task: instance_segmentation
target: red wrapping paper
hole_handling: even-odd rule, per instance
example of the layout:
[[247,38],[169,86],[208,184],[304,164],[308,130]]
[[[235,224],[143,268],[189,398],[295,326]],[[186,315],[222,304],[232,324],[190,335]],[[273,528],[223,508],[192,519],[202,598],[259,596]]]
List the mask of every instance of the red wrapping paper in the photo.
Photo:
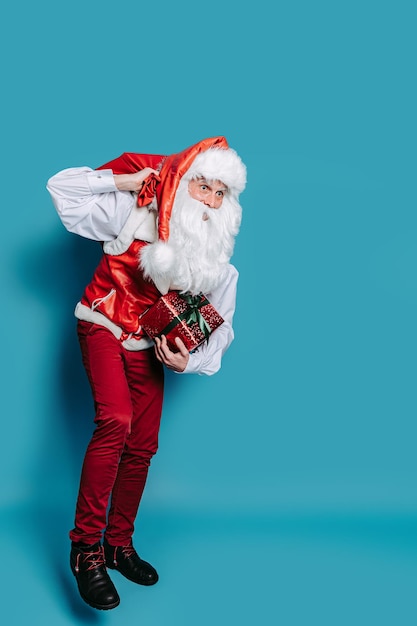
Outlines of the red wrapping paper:
[[189,353],[208,340],[210,334],[224,322],[224,320],[204,295],[191,297],[187,294],[183,295],[176,291],[171,291],[159,299],[141,318],[141,326],[151,338],[160,337],[163,333],[166,337],[169,348],[174,352],[179,352],[174,338],[179,337],[184,343]]

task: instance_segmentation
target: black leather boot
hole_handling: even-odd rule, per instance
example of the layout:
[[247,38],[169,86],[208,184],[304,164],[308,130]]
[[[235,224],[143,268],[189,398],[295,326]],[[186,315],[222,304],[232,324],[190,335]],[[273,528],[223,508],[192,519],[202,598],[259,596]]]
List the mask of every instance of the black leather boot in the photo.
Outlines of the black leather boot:
[[82,598],[87,604],[96,609],[105,610],[112,609],[119,605],[120,599],[116,589],[107,572],[105,564],[103,546],[98,542],[90,546],[73,543],[71,547],[70,562],[71,569],[76,579],[79,591]]
[[104,551],[106,564],[108,568],[115,569],[128,579],[138,584],[149,586],[155,584],[158,580],[158,575],[155,569],[147,562],[141,559],[134,548],[132,544],[125,546],[111,546],[104,538]]

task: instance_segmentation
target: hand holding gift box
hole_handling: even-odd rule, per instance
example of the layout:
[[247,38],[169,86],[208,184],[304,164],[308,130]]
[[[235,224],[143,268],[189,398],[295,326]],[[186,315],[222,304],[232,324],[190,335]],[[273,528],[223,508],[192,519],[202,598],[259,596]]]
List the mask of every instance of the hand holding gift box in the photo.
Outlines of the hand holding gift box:
[[159,299],[156,303],[145,312],[141,319],[142,327],[151,338],[158,337],[165,335],[169,348],[174,352],[178,352],[178,348],[175,342],[177,336],[183,341],[189,352],[194,350],[203,343],[208,340],[211,333],[222,324],[224,320],[204,295],[193,295],[176,291],[170,291]]

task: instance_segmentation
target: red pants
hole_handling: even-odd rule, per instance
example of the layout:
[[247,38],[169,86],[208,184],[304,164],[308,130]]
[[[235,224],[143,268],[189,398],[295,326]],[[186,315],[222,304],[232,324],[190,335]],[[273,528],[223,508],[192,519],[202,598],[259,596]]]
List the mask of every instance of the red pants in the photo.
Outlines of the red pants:
[[[70,533],[71,540],[91,544],[101,540],[104,528],[107,539],[112,546],[128,545],[134,530],[134,523],[145,484],[151,459],[157,450],[163,395],[163,367],[157,360],[152,349],[137,351],[129,351],[123,348],[120,341],[107,329],[81,320],[78,324],[78,333],[84,365],[91,385],[96,411],[95,419],[96,427],[87,449],[83,465],[75,517],[75,527]],[[111,506],[106,514],[111,495]]]

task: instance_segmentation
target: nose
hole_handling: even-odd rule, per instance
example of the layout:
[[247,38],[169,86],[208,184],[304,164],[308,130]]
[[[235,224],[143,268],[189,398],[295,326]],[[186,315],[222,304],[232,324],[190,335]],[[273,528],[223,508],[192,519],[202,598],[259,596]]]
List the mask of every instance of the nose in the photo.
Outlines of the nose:
[[217,202],[217,198],[215,194],[215,192],[211,192],[204,200],[204,204],[210,208],[216,208]]

